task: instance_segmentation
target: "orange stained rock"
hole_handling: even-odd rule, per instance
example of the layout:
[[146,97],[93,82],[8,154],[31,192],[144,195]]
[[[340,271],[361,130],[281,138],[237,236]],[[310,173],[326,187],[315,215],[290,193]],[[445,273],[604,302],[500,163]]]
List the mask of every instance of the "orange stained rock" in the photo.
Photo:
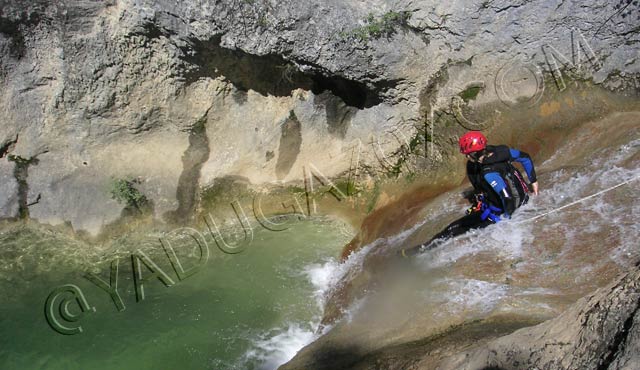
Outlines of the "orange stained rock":
[[559,102],[555,101],[550,101],[552,102],[547,102],[543,103],[540,107],[539,115],[543,117],[547,117],[551,115],[560,111],[561,105]]

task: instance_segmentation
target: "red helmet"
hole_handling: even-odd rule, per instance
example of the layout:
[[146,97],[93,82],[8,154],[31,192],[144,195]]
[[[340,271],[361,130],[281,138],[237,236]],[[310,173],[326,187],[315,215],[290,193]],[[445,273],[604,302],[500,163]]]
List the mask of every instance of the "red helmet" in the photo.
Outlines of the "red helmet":
[[459,139],[460,152],[466,155],[467,154],[485,149],[487,143],[487,139],[481,132],[477,131],[470,131],[465,134]]

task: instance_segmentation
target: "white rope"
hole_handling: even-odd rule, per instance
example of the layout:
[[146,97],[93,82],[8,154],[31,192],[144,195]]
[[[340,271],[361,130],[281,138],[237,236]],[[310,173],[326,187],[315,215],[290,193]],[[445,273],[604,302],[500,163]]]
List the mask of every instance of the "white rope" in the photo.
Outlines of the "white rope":
[[[532,221],[543,217],[551,213],[557,212],[561,210],[572,206],[579,203],[610,191],[639,179],[640,179],[640,176],[637,176],[631,179],[595,193],[577,200],[570,203],[549,211],[533,217],[523,221],[513,222],[515,224],[520,224]],[[450,243],[457,238],[453,237],[447,239],[433,248],[437,247],[440,249]],[[424,247],[424,243],[420,248],[422,249]]]
[[533,217],[529,219],[513,223],[518,224],[529,222],[538,219],[547,215],[551,213],[556,212],[582,202],[589,199],[610,191],[634,181],[640,178],[640,176],[636,176],[636,177],[603,190],[572,202],[555,209],[549,211]]

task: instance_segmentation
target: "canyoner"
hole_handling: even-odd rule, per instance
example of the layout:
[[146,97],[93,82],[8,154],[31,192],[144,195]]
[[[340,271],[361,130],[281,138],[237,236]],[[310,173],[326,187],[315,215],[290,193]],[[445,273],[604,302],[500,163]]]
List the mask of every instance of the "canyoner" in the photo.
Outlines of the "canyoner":
[[[487,139],[480,131],[470,131],[459,137],[459,151],[467,157],[466,172],[467,178],[473,187],[471,191],[464,192],[463,196],[471,203],[464,216],[450,224],[427,242],[401,251],[402,256],[407,257],[432,249],[442,244],[447,239],[463,234],[472,229],[483,228],[509,218],[517,208],[527,203],[530,193],[538,195],[538,184],[534,165],[528,153],[503,145],[487,145]],[[520,171],[512,163],[517,162],[523,166],[530,183],[526,183]]]
[[640,1],[496,1],[153,0],[61,1],[0,0],[0,334],[0,369],[184,370],[559,369],[617,370],[640,364],[640,27]]

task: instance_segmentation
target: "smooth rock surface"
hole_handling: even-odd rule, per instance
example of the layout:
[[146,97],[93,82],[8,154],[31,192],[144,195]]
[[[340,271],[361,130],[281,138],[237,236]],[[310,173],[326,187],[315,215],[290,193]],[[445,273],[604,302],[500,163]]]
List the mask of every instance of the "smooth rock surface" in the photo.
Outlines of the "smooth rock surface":
[[636,268],[613,283],[581,299],[558,317],[531,328],[521,329],[511,334],[492,341],[475,350],[461,354],[446,361],[439,369],[445,370],[461,370],[491,368],[498,368],[506,370],[517,369],[636,369],[640,368],[640,353],[638,346],[638,339],[640,335],[640,269]]

